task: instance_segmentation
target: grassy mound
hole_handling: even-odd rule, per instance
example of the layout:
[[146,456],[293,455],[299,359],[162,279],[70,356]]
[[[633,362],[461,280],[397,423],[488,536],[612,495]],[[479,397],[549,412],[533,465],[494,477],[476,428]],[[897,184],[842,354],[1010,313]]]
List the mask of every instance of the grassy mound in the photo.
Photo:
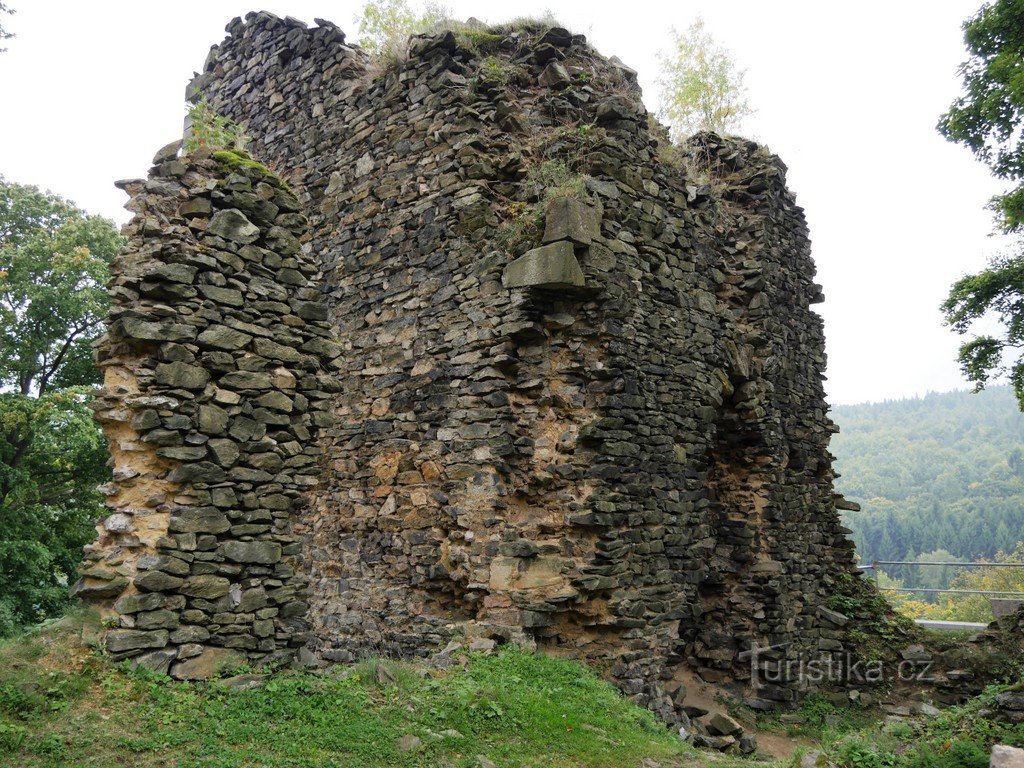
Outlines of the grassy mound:
[[[647,712],[628,703],[614,689],[574,663],[512,649],[493,655],[468,654],[449,669],[419,668],[395,662],[368,661],[354,667],[338,667],[320,675],[304,672],[246,676],[218,682],[188,685],[114,665],[80,639],[90,634],[89,618],[73,616],[19,638],[0,643],[0,766],[178,766],[182,768],[382,766],[681,766],[705,762]],[[255,680],[255,688],[232,687]]]

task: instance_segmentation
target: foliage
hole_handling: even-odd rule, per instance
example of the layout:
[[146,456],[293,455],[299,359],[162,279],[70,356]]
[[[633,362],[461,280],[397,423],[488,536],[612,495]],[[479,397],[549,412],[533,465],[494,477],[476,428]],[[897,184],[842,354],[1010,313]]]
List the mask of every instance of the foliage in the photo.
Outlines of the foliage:
[[[1024,529],[1024,418],[1017,409],[1009,387],[993,387],[975,396],[965,392],[930,394],[922,398],[833,408],[833,417],[841,429],[829,446],[836,457],[837,491],[861,504],[862,512],[844,512],[844,524],[851,529],[862,561],[885,560],[913,560],[921,553],[944,549],[953,554],[952,560],[970,561],[993,557],[998,550],[1013,550]],[[912,586],[921,586],[914,579],[927,569],[892,569],[888,573]]]
[[[6,40],[14,37],[14,34],[9,32],[2,26],[0,26],[0,41]],[[14,13],[14,10],[7,7],[5,3],[0,2],[0,16],[5,15],[10,15]],[[0,48],[0,52],[6,51],[6,48]]]
[[745,72],[736,68],[729,52],[722,48],[704,28],[704,22],[698,18],[684,34],[672,28],[673,48],[669,54],[659,53],[661,72],[659,82],[661,102],[660,118],[667,122],[676,140],[701,131],[729,132],[736,130],[743,119],[753,113],[747,99],[743,81]]
[[245,135],[243,128],[232,120],[216,113],[204,97],[189,107],[188,114],[189,129],[183,151],[190,153],[203,149],[210,151],[221,150],[244,150],[250,139]]
[[482,61],[477,76],[477,83],[482,86],[497,86],[503,88],[511,84],[522,86],[527,85],[531,82],[528,71],[521,64],[516,64],[498,56],[488,55]]
[[544,162],[531,164],[527,170],[527,185],[533,188],[537,203],[510,202],[508,206],[509,216],[496,233],[495,241],[498,246],[511,253],[516,253],[521,246],[538,243],[543,233],[546,204],[553,199],[564,197],[582,199],[586,198],[586,176],[573,170],[570,163],[563,159],[552,159]]
[[511,202],[508,207],[508,218],[498,229],[495,234],[495,244],[509,253],[517,253],[521,246],[538,243],[543,233],[544,215],[542,206],[535,204],[528,204],[520,202]]
[[997,722],[989,718],[998,692],[1006,688],[993,686],[963,706],[949,708],[936,717],[922,722],[878,724],[826,741],[826,755],[842,768],[987,768],[991,746],[996,743],[1019,746],[1024,744],[1024,724]]
[[89,216],[63,199],[33,187],[7,182],[0,177],[0,358],[0,386],[25,394],[43,394],[52,387],[74,386],[96,382],[98,374],[91,362],[91,344],[98,336],[108,303],[105,286],[109,265],[123,241],[111,221],[97,216]]
[[94,535],[93,524],[102,511],[102,500],[95,487],[107,478],[106,446],[86,404],[87,396],[83,389],[57,390],[35,398],[13,393],[0,394],[0,637],[10,634],[18,627],[60,614],[69,604],[67,585],[81,557],[82,548]]
[[543,198],[545,202],[562,197],[580,198],[586,194],[585,176],[573,170],[569,163],[560,159],[547,161],[530,167],[527,181],[543,189]]
[[[940,620],[978,622],[990,622],[993,618],[989,597],[981,594],[951,594],[915,599],[912,593],[886,593],[899,612],[912,618],[924,618]],[[1019,593],[1024,597],[1024,542],[1019,542],[1012,552],[997,551],[993,562],[1021,564],[1022,568],[990,567],[951,569],[955,573],[941,582],[941,588],[969,591]],[[886,586],[904,586],[902,581],[889,579],[883,572],[881,582]],[[989,561],[982,558],[981,563]]]
[[[470,22],[459,22],[447,21],[444,26],[450,26],[457,36],[461,45],[479,55],[485,55],[490,54],[498,50],[504,36],[495,32],[489,27]],[[530,82],[528,74],[524,68],[518,67],[518,72],[527,78],[526,82]]]
[[[220,683],[197,684],[175,683],[150,672],[126,672],[84,649],[74,640],[82,625],[67,619],[42,632],[0,644],[0,740],[11,731],[10,761],[26,767],[52,765],[56,749],[61,765],[187,766],[197,768],[312,766],[477,766],[479,754],[499,765],[574,766],[639,765],[647,757],[665,767],[692,765],[693,752],[648,712],[631,704],[610,686],[574,663],[510,648],[495,655],[463,655],[449,670],[376,660],[349,667],[336,667],[325,674],[277,673],[253,690],[234,690]],[[395,741],[406,734],[422,739],[420,747],[403,753]]]
[[[1020,128],[1024,119],[1024,0],[998,0],[987,3],[964,24],[964,40],[970,58],[960,66],[964,92],[940,119],[937,129],[949,140],[967,146],[981,162],[986,163],[995,177],[1016,184],[1010,190],[993,198],[990,205],[1003,232],[1024,233],[1024,137]],[[1019,407],[1024,411],[1024,356],[1012,354],[1024,347],[1024,254],[1018,241],[1017,252],[996,257],[986,269],[956,281],[942,307],[947,322],[960,334],[966,334],[974,321],[993,313],[1006,331],[1001,337],[987,334],[970,339],[960,346],[959,361],[964,374],[980,391],[993,376],[1007,376],[1017,392]]]
[[410,36],[422,33],[450,20],[450,11],[438,2],[427,2],[419,13],[405,0],[367,0],[356,19],[359,33],[359,44],[372,56],[390,60],[400,58]]
[[860,706],[838,706],[821,693],[811,693],[803,699],[796,711],[786,713],[784,719],[779,712],[761,712],[756,717],[758,730],[783,730],[788,738],[812,739],[816,741],[826,741],[835,740],[848,733],[866,728],[878,722],[879,716],[877,711]]
[[[951,586],[955,589],[1000,592],[1015,592],[1024,594],[1024,542],[1018,542],[1016,548],[1011,552],[997,552],[993,561],[1021,564],[1021,568],[992,567],[963,569],[952,581]],[[992,616],[988,597],[981,595],[955,595],[947,601],[947,613],[951,618],[968,621],[990,621]]]
[[1024,140],[1020,129],[1024,116],[1024,0],[997,0],[984,4],[975,16],[964,22],[964,40],[970,58],[960,66],[964,92],[940,119],[938,129],[946,138],[969,148],[979,160],[986,163],[996,178],[1019,182],[1014,189],[994,199],[992,204],[1000,219],[1001,226],[1008,231],[1020,231],[1024,226]]
[[499,23],[489,27],[492,32],[502,35],[514,32],[524,32],[541,34],[554,27],[565,28],[551,9],[545,9],[540,15],[515,17],[508,21]]
[[953,285],[942,307],[946,321],[958,334],[967,335],[975,321],[987,316],[994,316],[1005,330],[1001,337],[988,334],[977,336],[961,344],[958,359],[965,378],[974,383],[976,391],[981,391],[993,377],[1006,377],[1014,388],[1020,410],[1024,410],[1024,356],[1020,355],[1013,359],[1011,351],[1024,348],[1024,254],[1005,254],[994,259],[987,268],[975,274],[964,276]]
[[942,602],[941,600],[931,602],[909,592],[901,592],[883,591],[892,588],[905,588],[906,584],[903,580],[891,577],[884,571],[880,571],[873,575],[887,600],[897,612],[906,617],[914,620],[924,618],[940,619],[944,617],[935,614]]
[[[912,561],[922,565],[894,566],[886,566],[873,575],[880,587],[884,588],[933,590],[938,589],[949,589],[953,580],[960,571],[955,566],[927,564],[958,562],[962,560],[945,549],[938,549],[917,555]],[[918,593],[908,592],[885,592],[886,596],[893,605],[902,608],[903,615],[909,615],[913,618],[923,618],[919,605],[937,604],[943,599],[940,594],[922,591]],[[889,575],[893,572],[908,574],[903,578],[895,578]]]
[[108,303],[105,287],[108,265],[122,242],[111,221],[87,215],[59,197],[0,179],[0,448],[0,636],[11,633],[18,626],[61,613],[68,601],[66,584],[80,558],[82,545],[92,537],[92,523],[102,507],[95,486],[107,476],[105,444],[87,406],[88,386],[99,380],[91,359],[91,344],[99,334]]

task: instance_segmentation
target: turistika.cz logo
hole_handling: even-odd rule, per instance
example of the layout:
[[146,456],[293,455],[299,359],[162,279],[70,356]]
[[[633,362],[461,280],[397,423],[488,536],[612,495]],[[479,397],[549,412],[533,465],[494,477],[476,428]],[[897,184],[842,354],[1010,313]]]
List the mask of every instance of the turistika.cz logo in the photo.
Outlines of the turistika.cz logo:
[[832,684],[865,685],[877,684],[895,680],[925,682],[932,680],[930,673],[933,663],[929,660],[902,660],[897,663],[888,663],[882,660],[868,660],[856,658],[848,652],[823,653],[817,656],[798,655],[791,657],[785,656],[785,649],[789,644],[769,646],[758,646],[755,642],[749,653],[753,685],[788,685],[795,682],[810,685]]

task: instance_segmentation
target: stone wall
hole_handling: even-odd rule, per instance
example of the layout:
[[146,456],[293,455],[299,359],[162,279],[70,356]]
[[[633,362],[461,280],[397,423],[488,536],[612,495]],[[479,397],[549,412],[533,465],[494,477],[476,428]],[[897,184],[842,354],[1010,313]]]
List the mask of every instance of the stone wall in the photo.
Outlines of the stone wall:
[[[188,90],[246,127],[254,153],[294,187],[310,225],[303,251],[323,274],[317,280],[338,346],[320,349],[340,374],[329,404],[335,423],[320,432],[322,481],[292,509],[280,511],[294,568],[309,579],[310,646],[324,659],[348,661],[363,653],[431,654],[457,636],[533,644],[547,651],[603,663],[620,688],[672,720],[685,701],[687,674],[744,691],[753,706],[778,707],[796,698],[800,683],[764,684],[751,677],[751,646],[774,646],[761,660],[843,651],[842,618],[824,608],[836,576],[852,569],[852,549],[835,509],[828,441],[833,431],[823,394],[824,343],[806,223],[785,183],[785,165],[757,144],[705,134],[679,152],[643,107],[634,72],[562,29],[533,26],[458,29],[414,38],[404,59],[376,68],[327,21],[311,27],[264,13],[233,21]],[[297,623],[308,601],[298,594],[278,607]],[[149,235],[144,216],[136,220],[138,251]],[[317,381],[311,412],[330,388]],[[317,451],[310,437],[299,441],[307,458]],[[299,630],[285,644],[305,641]]]
[[228,152],[177,159],[178,142],[160,153],[148,180],[124,182],[135,217],[124,232],[130,240],[113,265],[108,333],[96,348],[105,383],[93,406],[112,449],[113,481],[106,489],[111,514],[98,525],[99,537],[88,549],[76,593],[100,603],[116,627],[106,634],[107,650],[117,657],[129,656],[181,678],[208,676],[217,666],[290,658],[295,648],[307,643],[307,580],[299,564],[302,546],[292,523],[318,476],[316,432],[328,422],[327,393],[337,388],[331,361],[340,352],[327,322],[315,266],[299,242],[306,237],[307,222],[294,195],[278,178],[247,158]]

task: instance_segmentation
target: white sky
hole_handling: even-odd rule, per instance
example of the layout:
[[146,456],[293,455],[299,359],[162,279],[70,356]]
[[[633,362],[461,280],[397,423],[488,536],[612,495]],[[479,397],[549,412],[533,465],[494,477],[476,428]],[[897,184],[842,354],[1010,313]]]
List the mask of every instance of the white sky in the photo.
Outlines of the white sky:
[[[503,21],[510,15],[536,15],[548,8],[572,30],[584,33],[606,55],[616,55],[639,71],[648,108],[656,108],[657,51],[667,46],[669,27],[686,28],[697,15],[747,72],[750,102],[758,109],[747,131],[780,155],[789,167],[789,182],[807,213],[826,302],[818,307],[825,318],[829,361],[827,386],[832,403],[848,403],[908,396],[965,387],[954,361],[959,338],[942,326],[938,307],[953,279],[981,267],[995,248],[985,201],[1001,189],[967,150],[942,140],[933,126],[960,89],[955,67],[964,59],[960,24],[977,10],[981,0],[864,0],[856,3],[786,0],[683,0],[673,3],[633,0],[630,4],[544,0],[523,0],[515,5],[487,0],[447,0],[456,17]],[[85,209],[125,223],[124,195],[112,186],[114,179],[143,176],[156,149],[180,135],[185,85],[231,17],[260,8],[312,22],[314,16],[330,19],[356,38],[353,19],[361,2],[302,0],[8,0],[18,13],[0,22],[17,36],[0,57],[0,173],[11,181],[35,184],[72,199]]]

